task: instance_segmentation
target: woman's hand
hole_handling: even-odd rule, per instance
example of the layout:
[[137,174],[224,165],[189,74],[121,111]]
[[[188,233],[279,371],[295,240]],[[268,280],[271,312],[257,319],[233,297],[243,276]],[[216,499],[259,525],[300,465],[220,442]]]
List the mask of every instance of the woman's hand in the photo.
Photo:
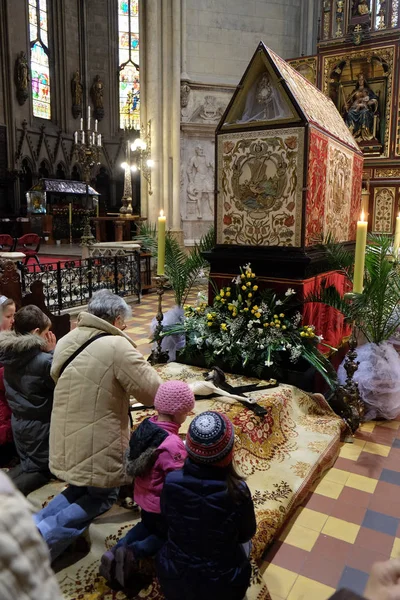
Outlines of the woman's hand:
[[53,332],[50,331],[45,334],[46,347],[45,345],[44,351],[49,352],[53,351],[55,349],[57,341],[55,336]]

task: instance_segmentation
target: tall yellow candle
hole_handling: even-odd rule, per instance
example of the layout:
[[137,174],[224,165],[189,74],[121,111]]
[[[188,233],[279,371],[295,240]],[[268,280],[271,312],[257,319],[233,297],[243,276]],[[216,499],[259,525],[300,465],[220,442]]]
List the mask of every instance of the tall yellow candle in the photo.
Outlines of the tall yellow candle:
[[393,253],[396,259],[398,258],[398,255],[400,243],[400,212],[396,219],[396,224],[394,240],[393,249]]
[[363,289],[365,254],[368,223],[364,219],[364,213],[362,210],[361,216],[361,220],[357,222],[356,246],[355,253],[355,263],[353,281],[353,293],[362,293]]
[[72,203],[69,203],[69,221],[68,221],[71,226],[72,223]]
[[158,250],[157,273],[159,275],[164,275],[165,271],[165,242],[166,222],[166,218],[164,214],[162,209],[158,218]]

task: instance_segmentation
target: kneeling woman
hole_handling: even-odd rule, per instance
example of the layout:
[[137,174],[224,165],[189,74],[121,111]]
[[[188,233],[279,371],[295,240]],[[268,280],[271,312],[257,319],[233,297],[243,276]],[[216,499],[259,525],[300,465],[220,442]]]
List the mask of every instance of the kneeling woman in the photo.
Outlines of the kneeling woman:
[[250,583],[251,567],[249,559],[250,541],[256,530],[256,523],[253,503],[249,489],[240,476],[236,473],[232,463],[234,439],[234,428],[228,418],[218,412],[208,411],[197,416],[191,423],[186,441],[188,457],[182,470],[167,475],[161,498],[161,507],[167,523],[168,540],[157,556],[157,574],[166,600],[173,600],[242,600]]

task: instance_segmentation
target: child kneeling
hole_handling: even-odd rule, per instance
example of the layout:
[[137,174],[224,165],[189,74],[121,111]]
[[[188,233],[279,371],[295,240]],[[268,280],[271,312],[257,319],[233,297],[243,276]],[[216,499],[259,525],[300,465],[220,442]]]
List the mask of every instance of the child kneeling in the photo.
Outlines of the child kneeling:
[[161,499],[162,514],[166,519],[168,538],[158,554],[156,569],[161,588],[166,600],[242,600],[250,583],[251,575],[251,565],[249,559],[250,541],[256,531],[254,506],[249,489],[243,480],[236,472],[232,464],[234,440],[234,427],[225,415],[209,410],[195,417],[190,425],[186,440],[188,456],[183,469],[169,474],[166,479]]
[[160,386],[155,396],[154,405],[158,415],[143,421],[131,436],[127,459],[126,473],[134,478],[134,499],[141,509],[141,521],[136,525],[111,549],[101,557],[100,574],[110,582],[117,582],[124,588],[130,587],[134,575],[138,573],[138,561],[146,557],[154,556],[165,542],[166,536],[165,522],[160,510],[160,498],[166,475],[170,472],[182,468],[187,455],[185,446],[178,434],[180,426],[195,406],[194,394],[186,383],[178,381],[169,381]]

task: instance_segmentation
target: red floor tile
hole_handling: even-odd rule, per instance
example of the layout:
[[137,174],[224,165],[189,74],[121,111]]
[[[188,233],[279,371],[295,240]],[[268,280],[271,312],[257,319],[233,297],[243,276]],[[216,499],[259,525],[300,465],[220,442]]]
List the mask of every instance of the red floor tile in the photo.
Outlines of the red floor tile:
[[390,496],[383,494],[376,494],[376,493],[372,496],[369,508],[370,510],[384,514],[393,517],[400,519],[400,502],[394,502]]
[[302,505],[312,510],[320,512],[327,515],[330,515],[332,510],[335,505],[336,500],[317,494],[312,494]]
[[361,525],[367,511],[367,508],[356,504],[349,504],[342,502],[336,502],[331,514],[331,516],[335,517],[354,524]]
[[364,507],[368,507],[371,500],[371,494],[358,490],[348,487],[344,487],[337,501],[358,505]]
[[346,563],[342,560],[334,560],[326,558],[320,555],[316,555],[315,555],[314,551],[305,563],[300,573],[304,576],[329,586],[336,588],[339,582]]
[[292,571],[298,573],[300,573],[303,566],[309,556],[308,552],[290,545],[283,542],[279,542],[274,545],[264,558],[265,562],[272,562],[278,566]]
[[[374,496],[381,496],[390,498],[394,502],[400,502],[400,486],[382,481],[379,481],[375,490]],[[386,462],[385,465],[386,467]]]
[[318,538],[311,552],[314,557],[321,556],[328,559],[335,560],[339,557],[346,565],[346,559],[348,554],[354,546],[351,544],[335,538],[321,534]]
[[354,545],[346,560],[346,564],[350,567],[356,569],[369,573],[374,563],[381,562],[386,560],[390,557],[390,553],[380,553],[372,548],[368,549],[361,546]]
[[367,549],[372,549],[378,553],[388,556],[390,556],[393,546],[395,536],[390,535],[378,532],[374,530],[362,527],[355,541],[355,545],[360,546]]
[[341,469],[370,478],[379,479],[384,465],[386,468],[385,457],[364,452],[362,452],[357,462],[339,457],[335,464],[335,468]]

